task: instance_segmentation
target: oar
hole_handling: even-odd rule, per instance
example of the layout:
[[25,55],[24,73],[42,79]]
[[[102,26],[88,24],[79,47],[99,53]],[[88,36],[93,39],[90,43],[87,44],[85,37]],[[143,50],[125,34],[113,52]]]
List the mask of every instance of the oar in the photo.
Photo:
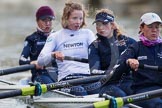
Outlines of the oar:
[[[138,95],[133,95],[121,98],[115,98],[117,102],[118,108],[119,108],[126,104],[139,101],[144,100],[145,100],[157,97],[162,96],[162,89],[159,90],[151,91],[143,93],[137,94]],[[97,102],[92,105],[90,105],[82,108],[110,108],[108,107],[110,103],[110,101],[109,100],[105,100],[107,101]],[[156,71],[161,71],[162,73],[162,66],[155,66],[143,64],[139,64],[139,68],[142,69],[150,69]],[[103,86],[106,82],[110,81],[108,82],[112,81],[111,77],[112,77],[115,71],[115,69],[119,66],[115,67],[114,68],[112,71],[111,70],[109,75],[105,75],[107,76],[102,78],[101,77],[100,82],[102,82]]]
[[8,81],[2,80],[0,80],[1,83],[4,83],[10,85],[15,85],[15,84]]
[[75,57],[65,56],[64,59],[67,60],[76,61],[84,63],[88,63],[88,59],[83,58],[79,58]]
[[[47,84],[44,84],[40,85],[40,87],[39,88],[42,93],[44,93],[51,90],[63,88],[68,87],[74,86],[82,84],[92,83],[97,81],[101,79],[101,78],[107,76],[105,75],[97,75],[99,76],[94,76],[82,78],[70,80],[59,82]],[[5,92],[1,92],[0,95],[0,99],[12,97],[17,96],[24,96],[31,95],[35,95],[35,93],[36,87],[34,86],[30,86],[32,87],[26,87],[19,89]]]
[[112,70],[106,70],[105,73],[107,74],[98,81],[101,83],[101,86],[105,85],[107,83],[108,81],[108,83],[113,81],[115,79],[112,79],[113,76],[115,72],[116,68],[117,68],[121,65],[115,65]]
[[139,68],[144,69],[149,69],[162,72],[162,66],[155,66],[144,64],[139,64]]
[[22,72],[36,68],[35,67],[35,65],[33,64],[28,64],[26,65],[21,65],[19,66],[6,69],[1,69],[0,72],[0,76],[14,73]]
[[[137,94],[124,97],[115,98],[115,99],[117,103],[117,108],[120,108],[129,103],[132,103],[141,101],[150,99],[162,96],[162,89],[157,89],[159,90],[155,90],[147,92]],[[109,108],[110,102],[110,100],[106,100],[104,101],[96,102],[90,105],[84,106],[86,107],[80,107],[83,108]]]
[[[111,79],[112,75],[113,75],[114,71],[116,68],[109,73],[111,74],[105,75],[100,75],[94,76],[83,78],[76,79],[65,81],[58,82],[49,84],[43,84],[40,86],[42,93],[44,93],[51,90],[63,88],[74,86],[81,85],[79,84],[84,84],[96,82],[98,81],[102,83],[100,84],[104,84]],[[5,98],[17,96],[24,96],[31,95],[35,95],[35,86],[30,86],[32,87],[27,87],[20,89],[12,91],[1,93],[0,94],[0,99]]]

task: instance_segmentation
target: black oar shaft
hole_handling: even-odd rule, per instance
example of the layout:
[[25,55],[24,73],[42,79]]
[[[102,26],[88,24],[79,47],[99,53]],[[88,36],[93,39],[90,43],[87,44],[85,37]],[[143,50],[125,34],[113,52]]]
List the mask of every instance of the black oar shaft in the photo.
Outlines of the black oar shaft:
[[139,64],[139,68],[144,69],[149,69],[162,72],[162,66],[155,66],[144,64]]
[[0,80],[1,83],[4,83],[10,85],[17,85],[13,83],[8,81],[2,80]]
[[23,65],[15,67],[13,67],[8,69],[4,69],[0,70],[0,76],[9,74],[21,72],[26,71],[32,69],[36,68],[35,67],[35,65],[33,64],[29,64],[31,65]]
[[0,93],[0,99],[13,97],[17,96],[21,96],[22,92],[21,90],[12,90],[12,93],[11,91],[3,92]]
[[[93,76],[84,78],[80,78],[67,81],[58,82],[49,84],[43,84],[41,85],[42,93],[44,93],[50,90],[52,90],[62,88],[68,87],[75,86],[82,84],[92,83],[97,81],[101,79],[101,78],[106,75],[99,75],[97,76]],[[36,87],[35,89],[35,86],[30,86],[32,87],[27,87],[16,90],[9,91],[7,92],[1,92],[0,95],[0,99],[11,97],[17,96],[21,96],[34,95]]]
[[[161,97],[162,95],[162,89],[157,89],[159,90],[155,90],[142,93],[137,94],[124,97],[120,98],[116,98],[118,108],[119,107],[120,107],[129,103],[132,103],[146,100],[158,97]],[[109,100],[105,100],[105,101],[96,102],[90,105],[88,105],[80,108],[109,108],[110,101]]]
[[75,57],[65,56],[64,58],[65,60],[69,60],[76,61],[84,63],[88,63],[88,59],[83,58],[79,58]]
[[132,103],[141,101],[150,99],[162,96],[162,89],[157,89],[159,90],[155,90],[142,93],[137,94],[124,97],[123,98],[124,104]]
[[100,80],[101,78],[107,76],[105,75],[96,75],[98,76],[93,76],[82,78],[81,78],[70,80],[58,82],[51,84],[47,84],[47,89],[50,90],[63,88],[67,87],[76,86],[82,84],[86,84],[96,82]]

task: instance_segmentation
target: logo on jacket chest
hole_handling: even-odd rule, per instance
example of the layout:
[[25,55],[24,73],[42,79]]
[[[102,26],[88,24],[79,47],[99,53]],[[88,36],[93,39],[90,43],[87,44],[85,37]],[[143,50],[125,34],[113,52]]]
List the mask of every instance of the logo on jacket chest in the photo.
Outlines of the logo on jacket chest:
[[140,56],[136,59],[141,60],[146,60],[147,58],[147,56]]
[[66,49],[70,49],[79,48],[83,47],[83,42],[75,42],[77,43],[73,42],[75,43],[66,43],[62,46]]
[[158,53],[157,54],[158,58],[162,58],[162,52]]
[[116,46],[125,46],[126,44],[125,40],[124,39],[122,40],[116,40],[115,42]]
[[37,45],[44,45],[45,43],[45,41],[41,41],[43,42],[37,42]]

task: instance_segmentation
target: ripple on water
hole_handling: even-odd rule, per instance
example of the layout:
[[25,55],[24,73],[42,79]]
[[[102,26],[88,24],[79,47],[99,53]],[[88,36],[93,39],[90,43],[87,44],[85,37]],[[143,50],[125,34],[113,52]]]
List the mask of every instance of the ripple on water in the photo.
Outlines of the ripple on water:
[[7,99],[1,99],[0,102],[0,108],[25,108],[28,106],[22,101],[10,98]]

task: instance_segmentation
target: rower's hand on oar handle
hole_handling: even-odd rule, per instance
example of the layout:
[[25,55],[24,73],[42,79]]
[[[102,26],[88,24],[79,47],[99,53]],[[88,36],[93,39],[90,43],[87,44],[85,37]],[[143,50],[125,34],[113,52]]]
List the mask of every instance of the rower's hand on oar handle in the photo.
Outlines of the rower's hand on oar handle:
[[38,69],[44,69],[44,67],[43,66],[39,66],[37,61],[31,61],[30,64],[34,64],[37,70]]
[[52,55],[51,53],[52,57],[55,57],[53,58],[57,59],[63,62],[64,58],[64,54],[62,52],[58,51],[54,52],[52,52]]
[[128,65],[135,71],[137,71],[139,67],[139,61],[136,59],[129,59],[126,61],[127,65]]

